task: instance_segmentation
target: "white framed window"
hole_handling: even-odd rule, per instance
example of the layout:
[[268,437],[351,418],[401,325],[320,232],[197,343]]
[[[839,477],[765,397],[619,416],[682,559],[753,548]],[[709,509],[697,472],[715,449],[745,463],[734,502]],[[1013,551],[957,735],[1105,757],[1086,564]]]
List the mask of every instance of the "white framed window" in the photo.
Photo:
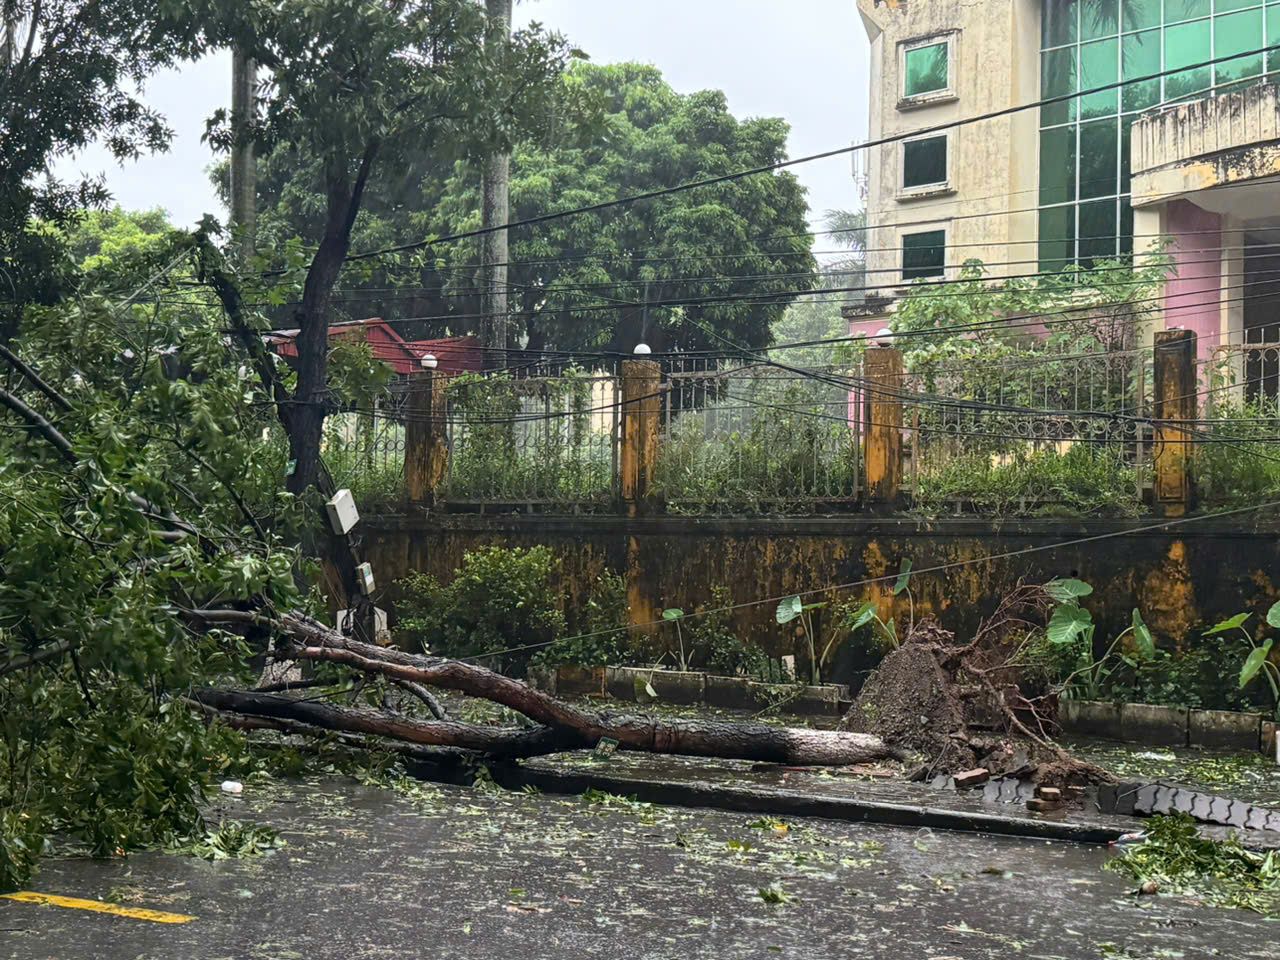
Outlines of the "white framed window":
[[956,99],[955,79],[956,65],[955,51],[958,32],[953,31],[899,43],[900,109]]
[[922,196],[929,196],[952,191],[951,176],[951,137],[944,132],[905,140],[900,145],[899,162],[898,199],[907,199]]

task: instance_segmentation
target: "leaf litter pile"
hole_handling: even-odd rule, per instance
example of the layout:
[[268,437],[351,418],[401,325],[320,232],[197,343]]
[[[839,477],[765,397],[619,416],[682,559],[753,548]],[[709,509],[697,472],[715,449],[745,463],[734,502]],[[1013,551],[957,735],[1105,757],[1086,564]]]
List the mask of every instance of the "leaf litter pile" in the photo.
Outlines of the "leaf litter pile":
[[1246,850],[1235,835],[1224,841],[1217,841],[1200,836],[1193,818],[1181,813],[1152,818],[1144,839],[1107,864],[1107,868],[1126,873],[1141,884],[1139,889],[1145,893],[1163,893],[1191,898],[1218,906],[1247,909],[1280,920],[1280,853],[1272,850],[1264,854]]

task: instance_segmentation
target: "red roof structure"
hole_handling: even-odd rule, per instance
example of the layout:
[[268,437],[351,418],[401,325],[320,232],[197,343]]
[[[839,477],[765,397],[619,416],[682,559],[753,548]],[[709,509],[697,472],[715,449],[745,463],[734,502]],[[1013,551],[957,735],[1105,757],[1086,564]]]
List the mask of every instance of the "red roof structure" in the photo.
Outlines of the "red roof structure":
[[[404,340],[388,322],[381,318],[370,318],[331,325],[328,332],[329,341],[346,340],[368,343],[375,358],[387,363],[398,374],[405,375],[422,370],[421,359],[430,354],[438,360],[437,370],[447,373],[477,372],[483,369],[483,351],[476,336],[466,336],[410,341]],[[266,343],[282,357],[297,358],[297,329],[273,331],[265,336]]]

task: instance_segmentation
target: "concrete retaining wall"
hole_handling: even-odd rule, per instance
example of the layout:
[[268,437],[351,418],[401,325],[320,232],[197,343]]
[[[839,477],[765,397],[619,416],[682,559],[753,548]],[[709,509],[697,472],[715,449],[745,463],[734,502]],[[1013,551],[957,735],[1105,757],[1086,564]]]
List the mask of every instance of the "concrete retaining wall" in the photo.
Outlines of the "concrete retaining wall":
[[1060,703],[1059,720],[1065,732],[1161,746],[1181,746],[1272,751],[1276,724],[1265,721],[1261,715],[1222,711],[1199,710],[1142,704],[1118,704],[1107,702],[1067,700]]

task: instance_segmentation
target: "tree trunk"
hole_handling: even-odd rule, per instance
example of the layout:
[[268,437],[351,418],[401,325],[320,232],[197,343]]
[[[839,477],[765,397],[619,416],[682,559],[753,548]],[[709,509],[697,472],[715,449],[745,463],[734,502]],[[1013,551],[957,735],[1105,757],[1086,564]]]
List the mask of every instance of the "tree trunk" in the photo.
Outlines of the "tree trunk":
[[421,745],[458,747],[496,757],[513,758],[542,755],[585,745],[571,734],[542,727],[527,730],[505,727],[492,727],[448,721],[420,720],[374,710],[298,700],[278,695],[205,688],[192,693],[192,699],[215,710],[249,716],[301,722],[316,728],[383,737]]
[[[510,707],[542,725],[547,732],[532,740],[538,752],[589,747],[605,738],[617,740],[622,749],[807,765],[839,765],[868,762],[897,756],[897,752],[877,737],[856,733],[782,728],[764,724],[705,721],[677,721],[648,716],[609,714],[581,709],[513,679],[466,662],[411,654],[350,639],[308,617],[289,613],[274,623],[294,644],[280,643],[280,657],[332,662],[392,679],[459,691]],[[407,721],[380,714],[349,716],[340,712],[311,718],[292,713],[287,716],[322,726],[439,745],[468,746],[478,727],[441,722]],[[514,757],[522,749],[534,749],[522,741],[513,745],[510,732],[497,735],[490,731],[495,750]],[[225,709],[271,716],[286,714],[262,714],[266,700],[237,701],[253,709],[244,711],[227,699]],[[196,611],[196,615],[209,621],[246,619],[246,615]],[[286,698],[272,698],[268,705],[275,710],[293,709]],[[470,748],[488,752],[486,746],[476,745]]]

